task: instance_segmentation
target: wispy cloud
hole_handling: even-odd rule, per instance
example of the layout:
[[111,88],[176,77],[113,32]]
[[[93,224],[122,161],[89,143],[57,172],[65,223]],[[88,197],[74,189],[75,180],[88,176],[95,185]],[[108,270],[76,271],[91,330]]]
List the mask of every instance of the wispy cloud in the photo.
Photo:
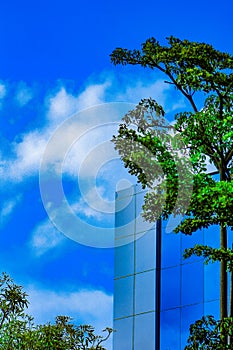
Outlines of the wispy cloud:
[[2,99],[6,96],[7,88],[6,90],[6,85],[1,82],[0,83],[0,99]]
[[97,220],[101,220],[102,217],[103,219],[103,215],[99,212],[90,207],[90,201],[88,204],[81,198],[78,202],[73,205],[72,206],[73,211],[79,215],[83,215],[88,218],[94,218]]
[[[9,180],[18,182],[24,180],[29,176],[37,174],[39,169],[40,164],[45,148],[50,137],[60,123],[64,120],[70,117],[73,113],[78,111],[82,108],[88,107],[97,103],[105,102],[100,97],[104,96],[104,92],[108,84],[107,84],[89,86],[80,94],[76,96],[69,94],[63,86],[54,96],[50,96],[47,114],[47,124],[42,128],[33,130],[20,136],[20,141],[16,141],[11,144],[12,152],[14,156],[9,158],[1,154],[0,165],[0,175],[3,180],[9,181]],[[69,133],[73,133],[75,130],[64,129],[64,140],[69,140],[70,136]],[[26,96],[23,102],[23,94],[21,97],[21,103],[26,102]],[[59,153],[59,149],[54,149],[54,154]],[[85,124],[85,120],[80,120],[80,124]]]
[[156,80],[156,81],[151,83],[151,82],[146,81],[146,82],[134,80],[135,81],[130,84],[132,85],[126,85],[125,89],[121,92],[118,93],[117,98],[122,100],[123,101],[129,101],[137,104],[142,98],[148,98],[150,97],[154,99],[159,103],[162,105],[165,105],[167,97],[167,92],[171,89],[169,84],[165,84],[163,80]]
[[65,239],[65,238],[53,225],[49,220],[46,220],[45,222],[39,223],[32,233],[32,237],[30,243],[31,248],[32,248],[34,253],[39,257],[44,254],[60,245]]
[[15,98],[16,102],[18,103],[19,107],[22,107],[26,105],[33,97],[33,93],[32,89],[31,89],[27,86],[25,82],[20,82],[22,83],[19,83],[16,91]]
[[106,96],[105,98],[106,89],[112,84],[108,81],[101,84],[92,84],[88,86],[80,93],[76,95],[67,92],[64,86],[61,86],[56,94],[48,97],[48,115],[47,113],[49,123],[55,122],[57,124],[64,120],[68,118],[73,114],[84,109],[100,104],[105,102]]
[[3,204],[0,211],[0,226],[1,226],[9,219],[17,205],[19,204],[23,196],[19,195],[14,198],[9,200],[8,200],[5,202]]
[[[18,135],[17,139],[11,144],[11,153],[13,156],[2,155],[0,161],[0,175],[2,180],[19,182],[23,181],[29,177],[37,174],[45,148],[49,139],[61,122],[66,120],[73,114],[86,108],[91,107],[107,102],[110,97],[112,101],[119,101],[138,102],[141,98],[152,96],[156,98],[162,105],[166,100],[168,91],[170,87],[159,80],[152,83],[146,83],[139,80],[129,81],[126,87],[115,87],[113,77],[109,78],[105,77],[105,81],[101,83],[91,83],[86,86],[84,90],[77,94],[70,93],[64,86],[60,86],[55,92],[47,94],[46,102],[44,106],[44,112],[46,115],[46,123],[41,127],[30,131],[24,134]],[[87,154],[88,147],[93,146],[96,140],[106,139],[105,131],[95,130],[95,133],[85,141],[80,140],[78,152],[75,152],[76,162]],[[22,83],[19,87],[15,98],[17,99],[20,106],[27,104],[32,97],[32,92],[27,85]],[[59,153],[59,147],[63,144],[69,141],[76,130],[64,127],[63,134],[60,142],[53,151],[52,157]],[[80,122],[78,126],[79,130],[86,130],[89,122],[88,115],[82,117],[80,113]],[[2,84],[2,95],[4,95],[5,88]],[[91,171],[91,167],[87,167],[87,171]],[[102,118],[98,114],[95,118]],[[67,171],[71,173],[71,166]],[[111,123],[111,115],[109,115],[109,120]],[[0,86],[0,98],[1,96],[1,84]],[[113,134],[109,134],[109,140]],[[77,171],[73,167],[73,172]],[[73,159],[70,164],[73,165]],[[102,155],[100,151],[99,157]]]

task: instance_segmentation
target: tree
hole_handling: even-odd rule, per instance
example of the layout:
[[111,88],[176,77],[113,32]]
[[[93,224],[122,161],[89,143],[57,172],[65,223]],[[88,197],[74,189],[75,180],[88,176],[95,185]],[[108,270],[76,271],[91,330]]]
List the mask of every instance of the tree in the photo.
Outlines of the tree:
[[[113,139],[116,148],[130,173],[136,175],[143,186],[151,189],[146,196],[143,208],[145,219],[152,222],[160,217],[167,218],[172,213],[186,215],[175,231],[189,235],[201,228],[206,228],[214,224],[220,225],[220,246],[218,250],[211,251],[211,260],[221,262],[220,287],[220,314],[222,320],[228,316],[227,287],[227,264],[233,261],[231,252],[228,246],[227,227],[233,228],[233,184],[232,180],[233,138],[233,55],[215,50],[211,45],[183,40],[171,36],[167,40],[169,45],[163,46],[152,37],[142,44],[141,50],[132,50],[117,48],[111,53],[111,60],[115,65],[123,64],[139,65],[143,67],[157,70],[163,73],[169,80],[165,82],[174,86],[185,98],[189,102],[190,110],[176,114],[173,129],[176,137],[171,136],[171,130],[164,120],[165,113],[162,107],[151,98],[141,101],[138,106],[124,117],[117,136]],[[186,257],[197,253],[201,256],[208,254],[211,247],[196,245],[193,250],[186,251]],[[219,175],[219,180],[206,173],[206,161],[213,163]],[[182,201],[182,193],[192,188],[190,203]],[[196,95],[202,95],[204,99],[203,108],[197,108]],[[179,145],[183,156],[179,159]],[[133,123],[136,127],[130,127]],[[232,305],[230,315],[232,317]]]
[[28,305],[29,303],[27,299],[27,294],[24,292],[22,287],[15,284],[11,278],[6,273],[2,273],[2,275],[0,278],[0,329],[3,327],[4,323],[9,323],[16,318],[22,317],[24,314],[24,310]]
[[96,335],[93,327],[89,325],[76,325],[70,322],[71,318],[67,316],[57,316],[54,324],[49,323],[40,325],[35,325],[31,316],[25,314],[25,310],[28,306],[27,294],[23,291],[23,287],[15,284],[8,274],[3,273],[0,279],[0,350],[86,350],[106,350],[102,345],[110,336],[113,330],[108,327],[102,331],[107,335]]

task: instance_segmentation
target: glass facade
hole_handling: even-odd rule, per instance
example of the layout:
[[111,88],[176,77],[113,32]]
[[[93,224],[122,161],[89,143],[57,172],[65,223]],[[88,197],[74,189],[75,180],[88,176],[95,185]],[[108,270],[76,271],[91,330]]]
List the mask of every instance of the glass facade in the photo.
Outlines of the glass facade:
[[180,350],[184,348],[188,337],[190,324],[204,315],[211,314],[219,318],[219,264],[204,265],[201,258],[194,257],[184,260],[183,254],[184,248],[193,247],[194,243],[204,244],[219,245],[219,227],[213,227],[206,230],[199,230],[191,236],[185,236],[181,234],[167,233],[166,227],[167,221],[158,222],[154,225],[143,222],[140,214],[145,192],[141,190],[140,186],[136,185],[131,188],[118,192],[116,196],[115,275],[114,304],[114,327],[113,350],[139,350],[143,349],[152,350]]

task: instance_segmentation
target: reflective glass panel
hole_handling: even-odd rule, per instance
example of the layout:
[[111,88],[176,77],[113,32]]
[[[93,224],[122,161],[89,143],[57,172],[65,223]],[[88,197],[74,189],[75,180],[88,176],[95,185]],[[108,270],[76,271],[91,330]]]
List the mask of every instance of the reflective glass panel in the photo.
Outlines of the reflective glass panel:
[[160,327],[161,331],[161,350],[169,349],[170,350],[179,350],[181,349],[180,344],[180,308],[175,309],[161,312],[161,323]]
[[174,308],[180,306],[180,290],[181,286],[180,279],[180,266],[161,270],[161,310],[164,310]]
[[196,263],[186,264],[182,266],[182,285],[181,294],[182,296],[181,301],[183,306],[186,305],[203,302],[204,300],[204,267],[202,262],[194,262]]
[[[162,235],[162,268],[170,267],[178,265],[181,263],[181,236],[180,234],[168,233],[163,232]],[[165,222],[162,222],[162,228],[164,223]]]
[[113,350],[129,350],[133,349],[132,343],[133,337],[133,317],[129,317],[131,318],[120,319],[122,320],[116,320],[114,323],[114,329],[115,331],[113,335]]
[[215,263],[211,263],[207,265],[204,265],[204,293],[205,301],[209,301],[219,299],[220,297],[220,285],[219,287],[220,279],[220,263],[216,262]]
[[209,229],[203,229],[204,233],[204,244],[207,245],[212,246],[210,247],[218,248],[220,244],[220,231],[219,226],[215,225],[213,225],[208,228]]
[[155,268],[156,256],[156,243],[155,230],[151,230],[151,231],[146,232],[143,236],[136,240],[136,272],[139,272]]
[[115,277],[119,277],[128,275],[134,273],[134,242],[131,243],[117,247],[116,247],[114,252],[115,254]]
[[220,307],[219,300],[217,301],[208,302],[204,303],[204,314],[207,315],[211,315],[215,317],[215,319],[219,319],[220,317]]
[[143,312],[155,310],[155,270],[145,272],[138,274],[135,276],[136,280],[135,289],[135,313],[141,313]]
[[136,194],[136,209],[135,232],[138,233],[147,231],[152,229],[155,225],[156,224],[145,221],[143,217],[142,218],[143,209],[142,211],[142,206],[144,202],[144,197],[146,193],[147,192],[143,191]]
[[184,259],[183,256],[184,250],[187,248],[191,248],[195,246],[195,244],[203,244],[203,237],[204,235],[203,230],[198,230],[191,235],[187,235],[181,234],[181,242],[182,246],[181,251],[181,257],[183,261],[182,262],[183,264],[188,263],[199,260],[202,260],[202,258],[194,256],[189,257],[188,259]]
[[232,250],[233,248],[233,230],[232,230],[229,228],[227,228],[228,238],[228,245]]
[[129,316],[133,314],[133,286],[134,280],[133,276],[129,276],[131,277],[122,278],[114,281],[114,318],[119,318],[125,316]]
[[116,205],[115,226],[115,237],[117,238],[121,236],[125,236],[127,235],[134,234],[135,228],[135,196],[130,196],[132,197],[126,197],[116,201]]
[[197,304],[199,305],[188,306],[190,307],[185,307],[181,309],[181,349],[185,349],[184,348],[187,343],[187,340],[189,336],[189,329],[190,325],[194,323],[196,320],[201,319],[202,316],[204,315],[203,304]]
[[134,185],[123,189],[116,192],[116,196],[115,197],[116,201],[117,201],[126,197],[129,197],[134,195],[135,191],[135,187]]
[[149,350],[155,350],[155,312],[151,312],[153,313],[149,313],[141,315],[135,316],[135,324],[134,343],[134,350],[140,350],[144,349]]

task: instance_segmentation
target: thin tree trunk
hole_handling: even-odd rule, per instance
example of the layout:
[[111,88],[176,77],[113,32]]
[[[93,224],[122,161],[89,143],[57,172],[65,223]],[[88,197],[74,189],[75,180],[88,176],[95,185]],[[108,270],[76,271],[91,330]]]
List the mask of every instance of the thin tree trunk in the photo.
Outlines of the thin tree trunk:
[[[233,271],[231,271],[230,274],[230,304],[229,317],[233,317]],[[229,336],[229,344],[233,344],[233,337],[231,336]],[[232,245],[232,252],[233,250],[233,243]]]
[[[221,261],[220,266],[220,318],[223,319],[223,318],[228,316],[228,310],[227,303],[228,305],[227,290],[227,265],[225,261]],[[227,249],[227,230],[225,226],[221,223],[220,228],[220,247],[223,248]]]
[[[228,317],[228,306],[227,289],[228,285],[227,276],[227,262],[222,260],[220,263],[220,318],[221,320],[226,317]],[[227,229],[221,221],[220,226],[220,248],[223,249],[227,249]],[[224,171],[224,167],[223,164],[222,164],[219,170],[220,176],[220,181],[226,181],[226,175]]]
[[[229,317],[233,317],[233,271],[231,271],[230,274],[230,310]],[[233,243],[232,245],[232,252],[233,250]]]

